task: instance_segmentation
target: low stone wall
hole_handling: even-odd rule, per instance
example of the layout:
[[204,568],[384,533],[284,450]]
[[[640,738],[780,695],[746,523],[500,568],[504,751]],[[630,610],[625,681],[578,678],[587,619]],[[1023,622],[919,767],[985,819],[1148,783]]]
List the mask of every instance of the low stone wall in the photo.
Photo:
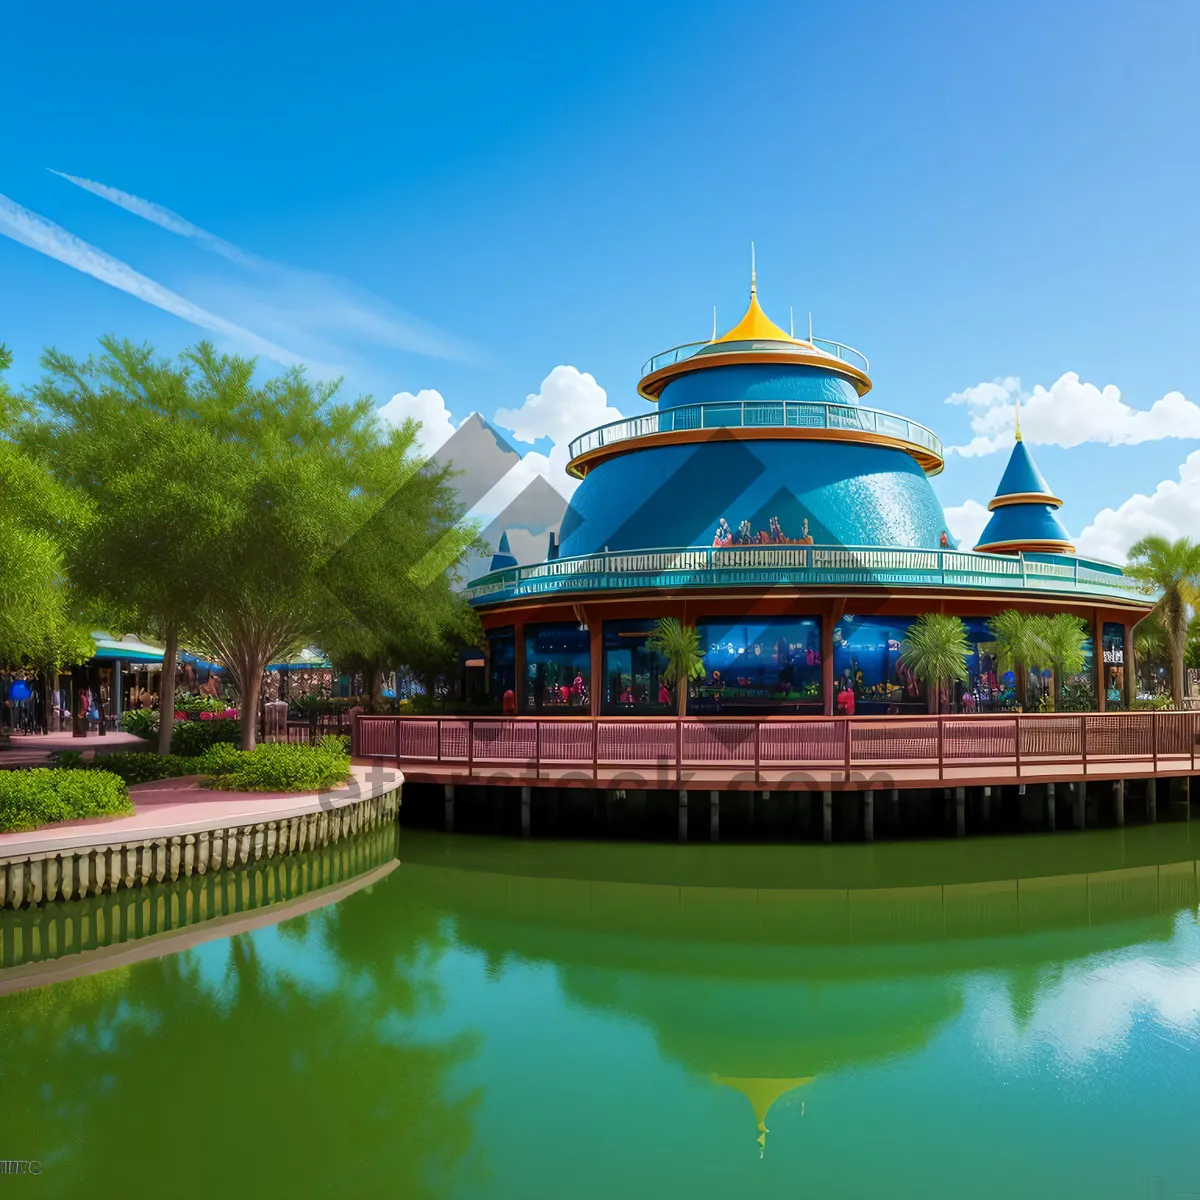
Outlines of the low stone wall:
[[216,828],[182,835],[116,842],[109,844],[0,859],[0,909],[14,909],[82,897],[183,878],[285,855],[317,849],[397,818],[400,802],[400,788],[328,810],[275,820]]
[[250,931],[334,903],[384,877],[397,865],[400,824],[381,820],[371,828],[327,846],[213,871],[148,887],[45,903],[37,907],[0,911],[0,994],[188,949],[212,939]]

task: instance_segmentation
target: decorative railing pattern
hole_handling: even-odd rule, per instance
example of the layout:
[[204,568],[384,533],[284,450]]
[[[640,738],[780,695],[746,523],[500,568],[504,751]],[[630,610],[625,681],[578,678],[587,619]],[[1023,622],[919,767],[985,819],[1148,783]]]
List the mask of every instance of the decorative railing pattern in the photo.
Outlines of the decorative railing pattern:
[[920,450],[924,457],[933,456],[940,462],[944,457],[942,444],[935,434],[923,425],[896,414],[864,406],[812,401],[756,400],[700,403],[676,406],[610,423],[587,432],[570,443],[569,452],[571,460],[611,445],[660,434],[707,429],[750,428],[816,429],[866,433],[896,439]]
[[862,547],[791,546],[766,544],[761,546],[703,547],[599,554],[553,560],[533,566],[510,568],[480,577],[465,590],[472,604],[558,593],[743,586],[826,586],[830,585],[935,587],[974,590],[994,589],[1129,599],[1144,593],[1117,568],[1065,555],[1059,562],[1049,562],[1033,557],[944,550]]
[[[715,345],[710,341],[700,341],[681,345],[659,353],[645,362],[641,372],[643,378],[663,368],[687,360],[703,349]],[[854,348],[833,340],[813,337],[810,343],[817,351],[848,364],[865,373],[869,373],[869,361],[866,356]],[[725,343],[723,347],[733,350],[744,343]],[[802,352],[807,347],[800,345],[793,348]]]
[[967,770],[1002,776],[1014,782],[1070,773],[1111,775],[1135,767],[1142,774],[1195,772],[1200,712],[1149,712],[865,717],[826,716],[752,719],[461,717],[401,717],[362,715],[355,720],[354,753],[359,757],[393,759],[407,771],[434,766],[457,778],[485,777],[494,782],[497,767],[518,772],[508,780],[518,784],[546,769],[579,771],[579,783],[622,769],[648,777],[642,786],[670,786],[689,773],[715,769],[738,773],[747,786],[768,782],[788,784],[787,773],[822,772],[824,778],[888,780],[898,774],[911,784],[965,779]]

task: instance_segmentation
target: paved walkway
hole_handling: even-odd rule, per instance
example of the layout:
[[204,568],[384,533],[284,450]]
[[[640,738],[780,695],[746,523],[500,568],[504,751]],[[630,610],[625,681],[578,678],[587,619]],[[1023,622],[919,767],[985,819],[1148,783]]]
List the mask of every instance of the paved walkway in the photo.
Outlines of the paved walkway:
[[75,737],[67,731],[43,735],[33,734],[16,734],[11,737],[12,749],[0,750],[0,769],[49,765],[51,753],[58,750],[73,750],[81,752],[85,758],[92,759],[95,755],[118,751],[151,750],[155,747],[144,739],[123,731],[109,732],[102,737],[95,733],[85,737]]
[[29,832],[0,834],[0,859],[147,839],[154,839],[285,818],[338,808],[390,792],[402,784],[404,776],[393,767],[355,766],[352,781],[330,793],[227,792],[201,788],[196,777],[184,777],[131,786],[129,791],[136,810],[133,816],[89,819],[60,823]]

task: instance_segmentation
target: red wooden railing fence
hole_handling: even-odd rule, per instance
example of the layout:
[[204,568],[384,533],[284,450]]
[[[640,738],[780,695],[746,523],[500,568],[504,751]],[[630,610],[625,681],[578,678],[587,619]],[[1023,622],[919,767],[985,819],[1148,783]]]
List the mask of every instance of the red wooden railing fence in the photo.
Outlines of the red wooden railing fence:
[[710,769],[751,772],[756,783],[780,771],[814,769],[850,780],[854,774],[901,772],[941,780],[963,776],[963,768],[990,768],[1014,780],[1044,778],[1052,771],[1115,774],[1126,765],[1139,767],[1138,773],[1194,773],[1200,711],[1151,711],[1114,713],[745,718],[437,717],[355,716],[351,749],[356,758],[380,758],[468,778],[494,776],[497,768],[589,772],[594,778],[615,768],[654,768],[661,778]]

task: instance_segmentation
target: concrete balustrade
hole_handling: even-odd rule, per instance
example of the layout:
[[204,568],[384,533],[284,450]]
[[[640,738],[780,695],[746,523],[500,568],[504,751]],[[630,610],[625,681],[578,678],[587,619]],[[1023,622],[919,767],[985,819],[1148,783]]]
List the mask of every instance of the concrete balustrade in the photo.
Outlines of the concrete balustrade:
[[313,812],[275,820],[207,829],[177,836],[135,839],[106,845],[52,850],[0,858],[0,909],[34,907],[57,901],[112,893],[203,874],[306,851],[316,850],[398,818],[401,791],[399,787],[379,795],[342,805],[332,811]]

